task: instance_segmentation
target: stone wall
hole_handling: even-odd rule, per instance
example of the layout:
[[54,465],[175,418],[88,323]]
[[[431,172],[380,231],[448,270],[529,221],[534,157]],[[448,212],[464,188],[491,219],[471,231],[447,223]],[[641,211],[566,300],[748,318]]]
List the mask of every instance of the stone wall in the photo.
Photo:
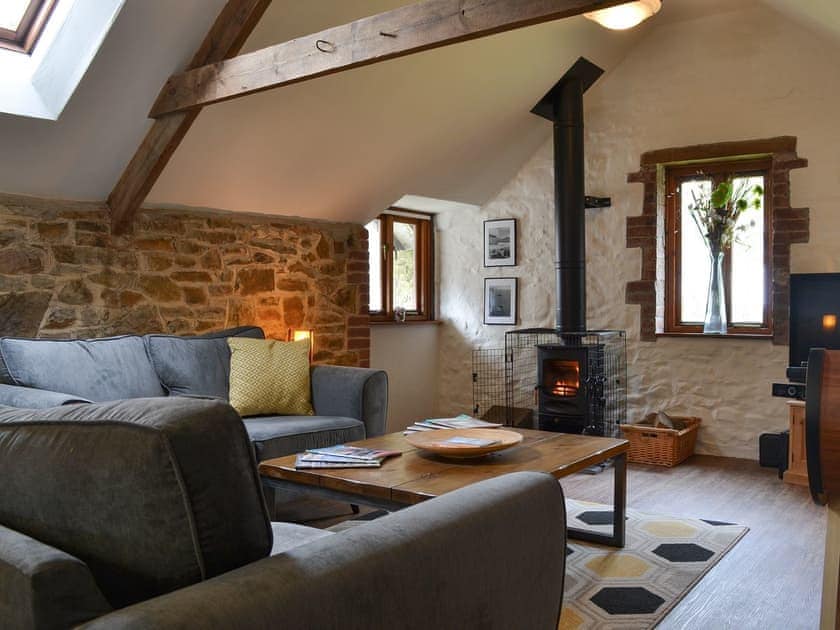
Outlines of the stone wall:
[[83,338],[129,333],[161,332],[186,335],[250,323],[262,326],[270,337],[285,339],[289,328],[314,330],[314,361],[326,363],[368,366],[370,357],[367,232],[357,225],[187,209],[142,211],[137,217],[132,235],[111,235],[108,211],[103,205],[0,195],[0,335]]
[[[612,207],[587,211],[587,312],[589,328],[625,329],[628,335],[629,415],[632,421],[655,409],[703,417],[698,446],[700,452],[756,459],[759,433],[785,428],[788,411],[784,399],[770,397],[770,383],[784,379],[788,349],[769,340],[689,338],[660,338],[655,342],[640,340],[640,307],[626,304],[626,283],[638,279],[643,263],[640,249],[627,249],[627,217],[643,214],[643,187],[626,181],[627,173],[639,170],[639,155],[655,149],[789,135],[798,137],[798,154],[808,157],[808,167],[790,172],[789,191],[794,207],[810,207],[810,242],[790,246],[791,272],[840,272],[840,193],[836,184],[840,166],[840,127],[836,123],[836,104],[840,98],[840,77],[832,67],[839,45],[786,19],[760,3],[739,3],[723,14],[710,14],[697,20],[650,23],[651,30],[617,67],[613,68],[586,94],[586,193],[612,197]],[[519,277],[519,327],[553,325],[553,193],[551,143],[547,142],[500,193],[477,213],[449,213],[438,218],[441,288],[440,415],[459,413],[471,409],[471,349],[477,346],[501,347],[505,327],[482,325],[482,278],[497,275]],[[482,268],[482,223],[483,219],[517,217],[519,266],[495,270]],[[761,32],[759,44],[751,34]]]

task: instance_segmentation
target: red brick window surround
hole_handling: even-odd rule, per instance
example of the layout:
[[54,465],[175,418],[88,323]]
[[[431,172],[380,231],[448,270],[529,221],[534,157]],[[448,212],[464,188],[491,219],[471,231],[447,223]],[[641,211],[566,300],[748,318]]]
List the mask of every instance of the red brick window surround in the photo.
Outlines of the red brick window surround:
[[640,157],[640,171],[628,174],[627,181],[644,185],[642,214],[626,218],[626,243],[628,248],[640,248],[642,253],[641,278],[626,283],[626,304],[640,304],[640,341],[655,341],[661,334],[702,335],[691,326],[680,326],[674,311],[674,285],[673,236],[668,233],[668,217],[673,224],[673,209],[669,205],[666,176],[668,172],[680,172],[686,167],[702,170],[704,165],[750,160],[750,164],[763,163],[766,169],[765,214],[767,225],[765,266],[768,270],[765,321],[755,331],[736,327],[726,336],[754,336],[772,339],[774,344],[786,344],[788,340],[788,325],[790,258],[790,246],[794,243],[806,243],[809,239],[809,209],[791,207],[789,170],[807,167],[807,161],[796,154],[796,137],[787,136],[774,138],[672,148],[647,152]]

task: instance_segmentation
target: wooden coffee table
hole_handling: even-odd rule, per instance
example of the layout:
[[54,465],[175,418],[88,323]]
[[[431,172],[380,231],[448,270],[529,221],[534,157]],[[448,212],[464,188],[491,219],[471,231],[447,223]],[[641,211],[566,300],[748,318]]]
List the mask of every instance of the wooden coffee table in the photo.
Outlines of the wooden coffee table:
[[523,471],[546,472],[558,479],[612,458],[615,466],[613,528],[611,535],[572,528],[568,529],[569,537],[623,548],[625,539],[626,459],[629,444],[627,440],[566,434],[517,428],[506,428],[523,434],[523,442],[514,447],[476,459],[462,460],[446,459],[415,448],[408,443],[402,433],[395,433],[351,443],[363,447],[401,451],[403,455],[387,459],[380,468],[317,469],[295,470],[295,455],[263,461],[258,467],[264,484],[280,490],[310,494],[353,504],[363,504],[394,511],[486,479],[513,472]]

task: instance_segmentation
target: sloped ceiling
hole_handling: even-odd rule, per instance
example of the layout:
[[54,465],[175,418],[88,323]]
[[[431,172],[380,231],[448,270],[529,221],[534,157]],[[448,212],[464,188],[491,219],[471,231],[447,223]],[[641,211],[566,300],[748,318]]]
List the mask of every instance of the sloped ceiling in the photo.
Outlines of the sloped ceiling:
[[224,3],[219,0],[128,0],[120,13],[83,79],[58,120],[50,121],[0,114],[0,191],[49,197],[84,200],[104,200],[141,141],[150,123],[147,118],[149,107],[168,76],[187,63],[203,39]]
[[[666,0],[660,15],[630,32],[611,32],[579,17],[398,59],[204,108],[149,197],[151,204],[198,206],[364,222],[406,193],[475,204],[484,203],[507,182],[550,133],[549,124],[527,112],[578,56],[585,56],[611,72],[640,37],[655,36],[656,24],[729,9],[731,0]],[[0,156],[1,191],[65,198],[102,200],[106,197],[149,126],[147,111],[166,78],[184,66],[202,39],[225,0],[129,0],[62,117],[56,123],[0,115],[0,138],[5,149]],[[250,51],[405,4],[409,0],[275,0],[243,50]],[[840,36],[840,2],[833,0],[737,0],[741,2],[762,2],[811,27]]]
[[766,4],[802,24],[836,38],[840,38],[840,2],[836,0],[763,0]]
[[[549,133],[549,124],[527,112],[581,54],[606,68],[613,66],[641,32],[611,33],[580,17],[410,56],[205,108],[150,195],[150,201],[200,205],[357,221],[368,220],[406,193],[470,203],[482,203],[503,186]],[[406,4],[405,0],[339,0],[307,2],[275,0],[245,47],[252,50]]]

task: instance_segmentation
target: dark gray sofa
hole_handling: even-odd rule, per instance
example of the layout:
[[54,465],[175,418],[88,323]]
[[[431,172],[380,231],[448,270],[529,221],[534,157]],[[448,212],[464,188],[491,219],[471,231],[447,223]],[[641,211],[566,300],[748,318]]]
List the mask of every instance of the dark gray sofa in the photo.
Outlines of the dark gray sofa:
[[[180,396],[210,397],[228,400],[230,356],[226,338],[234,336],[264,338],[264,332],[259,327],[241,327],[195,337],[180,337],[165,335],[125,336],[90,340],[0,339],[0,405],[28,408],[43,408],[78,402],[100,402],[143,397]],[[381,370],[331,366],[312,366],[311,377],[314,416],[273,416],[246,418],[246,426],[259,461],[314,448],[381,435],[385,430],[387,407],[387,375]]]
[[159,397],[38,409],[0,409],[0,627],[13,629],[94,628],[245,628],[330,629],[431,628],[556,629],[562,597],[565,557],[565,510],[561,487],[550,475],[519,472],[482,482],[336,534],[297,525],[269,522],[262,496],[254,455],[242,421],[229,405],[219,400]]

